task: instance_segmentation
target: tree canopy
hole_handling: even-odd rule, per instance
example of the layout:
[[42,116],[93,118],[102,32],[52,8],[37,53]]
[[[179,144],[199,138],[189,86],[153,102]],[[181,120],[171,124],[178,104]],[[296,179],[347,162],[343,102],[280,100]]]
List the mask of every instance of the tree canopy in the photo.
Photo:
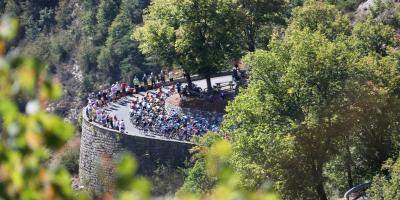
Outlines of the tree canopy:
[[[395,31],[388,26],[375,22],[368,21],[357,25],[351,30],[350,21],[332,6],[319,2],[307,1],[304,6],[295,9],[290,23],[284,34],[274,36],[267,51],[259,50],[246,56],[243,60],[250,70],[250,85],[228,106],[224,124],[224,131],[232,134],[233,151],[232,164],[241,175],[243,186],[247,188],[260,188],[265,182],[272,181],[283,197],[291,199],[327,199],[331,194],[327,193],[326,188],[339,185],[350,187],[354,184],[363,182],[365,177],[370,177],[387,158],[398,151],[396,132],[398,128],[398,87],[400,74],[398,69],[399,63],[399,54],[393,49],[399,45],[394,40]],[[331,179],[330,173],[345,177],[340,184]],[[378,43],[374,43],[374,38],[380,38]],[[362,26],[364,31],[359,31]]]
[[252,52],[256,50],[257,40],[261,34],[261,28],[281,24],[285,24],[286,17],[284,15],[287,10],[287,1],[277,0],[238,0],[237,3],[243,18],[244,26],[244,35],[247,46],[248,51]]
[[134,34],[134,38],[139,41],[139,48],[146,54],[165,64],[179,66],[187,73],[197,73],[207,78],[208,89],[211,89],[210,77],[217,72],[227,68],[230,61],[240,58],[241,54],[242,42],[240,27],[241,27],[240,14],[231,0],[199,0],[189,1],[173,0],[163,1],[157,0],[152,2],[144,19],[144,26],[138,29]]

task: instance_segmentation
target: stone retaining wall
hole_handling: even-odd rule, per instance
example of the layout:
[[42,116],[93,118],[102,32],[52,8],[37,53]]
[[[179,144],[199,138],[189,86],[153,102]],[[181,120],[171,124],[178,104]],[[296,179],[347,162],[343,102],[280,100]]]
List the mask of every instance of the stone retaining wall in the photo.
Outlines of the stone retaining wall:
[[83,116],[82,125],[82,129],[80,155],[79,172],[80,184],[89,189],[99,192],[107,190],[107,182],[104,181],[104,176],[99,177],[99,171],[101,165],[104,169],[103,174],[107,179],[111,180],[113,176],[113,167],[116,160],[122,152],[129,152],[135,155],[140,164],[139,169],[139,173],[146,174],[153,172],[158,165],[162,164],[177,167],[184,167],[184,161],[190,156],[189,149],[194,145],[189,143],[152,138],[122,134],[114,130],[106,128],[94,123],[90,122]]

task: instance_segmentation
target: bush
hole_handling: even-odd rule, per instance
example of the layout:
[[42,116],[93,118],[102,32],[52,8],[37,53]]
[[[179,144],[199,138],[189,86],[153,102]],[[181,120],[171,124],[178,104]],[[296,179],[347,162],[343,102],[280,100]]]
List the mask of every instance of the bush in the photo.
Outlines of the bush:
[[68,170],[70,174],[77,174],[79,170],[79,150],[77,149],[67,149],[64,153],[61,158],[60,165],[64,167]]
[[51,46],[49,47],[51,51],[50,62],[51,64],[56,65],[61,62],[67,61],[69,58],[70,54],[74,49],[75,45],[77,42],[77,37],[75,32],[71,31],[62,31],[57,34],[53,35],[50,39]]
[[368,190],[368,194],[371,199],[375,199],[380,200],[378,199],[393,200],[400,199],[400,159],[398,158],[396,162],[390,159],[383,165],[382,170],[383,174],[375,176],[372,182],[371,188]]
[[340,10],[344,12],[352,12],[356,10],[359,5],[364,1],[362,0],[328,0],[329,3],[336,5],[336,7]]
[[98,54],[98,48],[92,43],[91,38],[82,37],[80,41],[75,55],[77,62],[80,66],[83,72],[90,72],[90,71],[95,69],[97,56]]
[[151,181],[153,186],[152,191],[153,195],[171,195],[173,196],[176,191],[183,185],[183,175],[180,169],[177,169],[171,166],[160,165],[157,168],[153,173],[153,174],[150,178]]

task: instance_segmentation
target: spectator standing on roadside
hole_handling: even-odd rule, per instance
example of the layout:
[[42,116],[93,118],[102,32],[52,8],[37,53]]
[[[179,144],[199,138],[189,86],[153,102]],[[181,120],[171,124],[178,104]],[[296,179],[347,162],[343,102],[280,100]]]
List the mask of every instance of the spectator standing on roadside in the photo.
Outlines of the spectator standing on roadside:
[[116,129],[118,128],[119,124],[118,125],[118,120],[115,114],[114,117],[112,121],[113,121],[113,128]]
[[[106,102],[108,100],[107,95],[108,95],[108,91],[106,89],[102,91],[102,97]],[[106,103],[107,105],[107,102]]]
[[156,88],[161,87],[162,83],[161,85],[161,79],[160,74],[157,74],[155,75],[156,79]]
[[237,70],[235,66],[232,70],[232,78],[234,82],[237,82],[238,80],[237,74]]
[[136,75],[133,80],[133,83],[136,90],[137,90],[140,84],[139,80]]
[[181,88],[182,90],[180,81],[177,81],[176,85],[177,91],[179,95],[180,97],[181,95]]
[[156,81],[156,77],[154,75],[152,71],[150,75],[150,76],[152,88],[153,90],[155,87]]
[[236,64],[235,63],[236,75],[239,82],[241,78],[241,74],[239,66]]
[[111,96],[113,101],[117,100],[116,99],[116,88],[115,84],[112,84],[111,89]]
[[142,79],[144,87],[147,88],[148,83],[147,76],[145,73]]
[[119,82],[116,82],[115,86],[116,94],[116,99],[117,101],[120,97],[121,93],[121,84],[120,86]]
[[97,100],[101,100],[102,95],[103,94],[99,91],[97,95]]
[[85,111],[86,115],[90,122],[92,121],[90,114],[91,116],[91,109],[90,105],[87,105],[85,109]]
[[101,119],[102,117],[102,121],[101,122],[103,126],[107,127],[107,116],[105,112],[103,110],[102,114]]
[[96,122],[101,123],[102,117],[102,112],[100,108],[99,107],[96,111]]
[[107,118],[107,127],[112,129],[113,127],[112,118],[108,113]]
[[125,130],[125,125],[124,120],[120,120],[119,123],[119,130],[120,132],[124,132]]
[[172,71],[168,71],[170,72],[168,74],[170,83],[174,82],[173,81],[173,75]]
[[122,84],[121,82],[121,91],[122,97],[126,96],[127,83],[123,82]]
[[97,111],[96,113],[96,107],[95,109],[92,105],[91,113],[91,117],[92,121],[95,121],[96,119],[96,115]]
[[161,81],[164,85],[165,83],[165,77],[164,70],[161,70],[160,75]]

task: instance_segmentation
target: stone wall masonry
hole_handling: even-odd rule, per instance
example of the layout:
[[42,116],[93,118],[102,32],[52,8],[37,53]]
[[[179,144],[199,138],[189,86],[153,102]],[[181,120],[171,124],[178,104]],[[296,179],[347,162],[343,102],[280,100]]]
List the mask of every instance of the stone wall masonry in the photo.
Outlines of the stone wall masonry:
[[185,161],[190,157],[189,149],[194,145],[189,143],[145,137],[138,135],[129,135],[120,133],[117,131],[103,127],[95,123],[89,122],[86,117],[83,117],[82,124],[81,144],[80,153],[79,172],[80,184],[89,189],[100,192],[107,188],[107,182],[104,182],[104,177],[99,177],[99,165],[106,169],[103,171],[108,180],[112,180],[113,174],[113,167],[109,168],[107,163],[113,164],[123,152],[128,152],[134,154],[139,162],[139,173],[143,174],[147,174],[152,172],[161,164],[177,167],[183,167]]

